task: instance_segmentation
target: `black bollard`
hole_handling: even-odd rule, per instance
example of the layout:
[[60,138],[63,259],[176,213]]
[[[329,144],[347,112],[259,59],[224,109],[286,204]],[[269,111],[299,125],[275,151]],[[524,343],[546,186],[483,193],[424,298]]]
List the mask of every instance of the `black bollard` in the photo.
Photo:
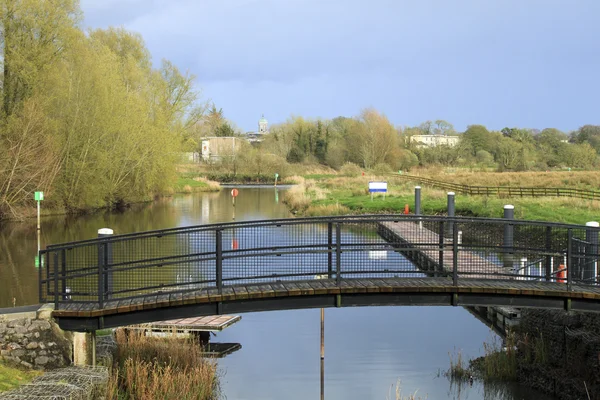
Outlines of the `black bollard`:
[[504,219],[509,220],[508,222],[504,224],[504,236],[503,240],[504,252],[504,268],[508,270],[507,272],[514,271],[513,253],[514,239],[514,225],[509,221],[514,220],[514,205],[504,205]]
[[[103,290],[103,299],[107,300],[111,298],[110,294],[113,290],[113,273],[111,265],[113,260],[112,249],[112,243],[106,243],[98,246],[98,252],[99,268],[105,268],[103,275],[104,281],[102,286]],[[114,232],[111,228],[103,228],[98,230],[98,238],[103,238],[112,236]]]
[[595,283],[595,279],[598,273],[598,261],[599,239],[599,233],[597,228],[600,228],[600,223],[593,221],[586,223],[586,242],[588,242],[586,254],[588,255],[583,270],[583,279],[588,283]]

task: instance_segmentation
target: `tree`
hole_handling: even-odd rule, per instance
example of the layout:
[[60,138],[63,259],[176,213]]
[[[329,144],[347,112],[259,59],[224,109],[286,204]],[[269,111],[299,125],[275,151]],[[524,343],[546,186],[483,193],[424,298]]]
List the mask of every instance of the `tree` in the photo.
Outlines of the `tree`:
[[365,168],[370,168],[379,163],[385,162],[388,156],[394,149],[397,146],[395,130],[386,117],[373,109],[366,109],[361,113],[360,120],[361,123],[354,135],[358,149],[357,149],[361,162]]
[[454,128],[452,124],[444,120],[436,120],[434,124],[435,124],[433,131],[435,134],[444,135],[455,133]]
[[493,147],[493,135],[489,132],[485,126],[481,125],[470,125],[467,129],[461,136],[461,140],[465,146],[469,149],[472,155],[476,155],[477,151],[482,150],[490,151]]

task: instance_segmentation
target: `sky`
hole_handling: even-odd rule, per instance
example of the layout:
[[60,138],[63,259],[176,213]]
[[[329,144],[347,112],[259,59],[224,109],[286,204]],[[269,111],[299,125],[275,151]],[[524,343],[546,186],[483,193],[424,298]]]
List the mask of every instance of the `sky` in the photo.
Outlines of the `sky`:
[[258,119],[264,114],[270,124],[283,122],[294,114],[308,118],[356,117],[365,108],[372,107],[385,114],[395,126],[415,126],[427,120],[445,119],[460,131],[472,124],[482,124],[495,131],[506,127],[537,128],[554,127],[568,132],[586,124],[600,124],[600,0],[591,0],[81,0],[85,28],[121,26],[142,35],[157,67],[163,58],[171,60],[182,70],[194,74],[203,99],[213,101],[241,131],[257,130]]

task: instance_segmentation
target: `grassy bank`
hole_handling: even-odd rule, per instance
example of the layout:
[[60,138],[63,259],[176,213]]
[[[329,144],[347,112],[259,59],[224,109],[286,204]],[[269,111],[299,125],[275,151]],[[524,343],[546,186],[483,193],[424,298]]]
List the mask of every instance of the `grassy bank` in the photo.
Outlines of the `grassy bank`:
[[8,391],[17,387],[20,385],[28,383],[42,373],[38,371],[24,370],[17,368],[12,367],[0,361],[0,392]]
[[204,178],[205,177],[196,176],[193,174],[180,174],[178,178],[174,188],[175,193],[182,193],[205,192],[215,192],[220,190],[221,188],[219,183],[215,181]]
[[[300,178],[298,188],[287,192],[284,200],[292,210],[301,215],[326,215],[350,213],[354,214],[371,213],[398,213],[403,211],[406,204],[414,212],[414,183],[384,176],[336,177],[318,180]],[[500,218],[503,214],[503,206],[512,203],[515,207],[515,217],[521,219],[581,224],[596,220],[600,214],[600,202],[558,197],[529,198],[525,197],[502,198],[479,196],[456,195],[456,215]],[[422,212],[428,215],[444,215],[447,210],[447,195],[445,191],[423,187],[422,192]],[[385,198],[380,194],[375,195],[372,202],[368,189],[368,182],[374,180],[388,180],[388,192]]]
[[186,400],[190,399],[211,400],[219,397],[219,389],[215,362],[204,359],[201,354],[202,350],[199,344],[191,340],[180,340],[172,338],[151,338],[135,332],[127,335],[120,329],[116,336],[118,351],[109,381],[107,398],[114,399],[171,399]]

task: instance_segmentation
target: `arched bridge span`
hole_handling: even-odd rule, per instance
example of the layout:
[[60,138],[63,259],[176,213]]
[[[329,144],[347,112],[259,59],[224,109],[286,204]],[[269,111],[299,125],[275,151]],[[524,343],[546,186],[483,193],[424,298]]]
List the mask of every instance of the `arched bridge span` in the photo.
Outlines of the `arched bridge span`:
[[507,305],[519,307],[561,308],[585,311],[600,311],[600,287],[598,280],[598,228],[517,220],[393,215],[299,218],[204,225],[122,235],[50,246],[40,252],[40,301],[55,303],[54,316],[64,330],[89,330],[189,316],[300,308],[389,305]]

